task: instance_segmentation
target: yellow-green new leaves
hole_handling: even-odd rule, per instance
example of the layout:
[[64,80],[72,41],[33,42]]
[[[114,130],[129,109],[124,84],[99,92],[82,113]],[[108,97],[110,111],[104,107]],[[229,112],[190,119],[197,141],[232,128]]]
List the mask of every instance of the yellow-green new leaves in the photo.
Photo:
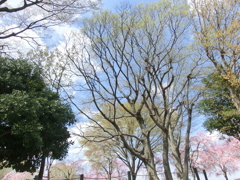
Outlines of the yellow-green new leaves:
[[239,36],[240,32],[240,25],[239,21],[240,9],[240,4],[238,0],[203,0],[199,1],[195,0],[191,0],[191,5],[195,14],[195,19],[194,23],[196,39],[202,44],[202,52],[205,57],[211,61],[219,74],[219,75],[223,77],[226,85],[229,90],[232,101],[237,109],[240,114],[240,98],[238,93],[240,85],[239,82],[239,69],[240,47],[239,48],[240,38]]
[[[69,58],[73,64],[81,64],[78,67],[79,77],[84,77],[84,81],[80,82],[76,86],[79,91],[84,92],[79,110],[101,130],[111,138],[118,137],[119,143],[130,153],[141,160],[145,165],[149,175],[153,180],[158,179],[155,166],[154,157],[154,140],[158,144],[162,139],[158,136],[154,136],[154,132],[164,134],[164,138],[163,148],[164,164],[166,179],[173,180],[169,163],[169,136],[171,132],[173,137],[172,140],[176,142],[173,146],[176,145],[173,149],[179,150],[180,135],[175,137],[177,127],[184,127],[179,124],[186,122],[187,111],[191,109],[197,99],[197,92],[192,90],[193,83],[199,73],[197,60],[192,56],[193,52],[187,39],[192,37],[189,34],[189,28],[191,20],[190,16],[187,12],[187,5],[177,5],[175,1],[164,1],[159,3],[145,4],[141,4],[134,7],[126,6],[122,6],[114,12],[108,11],[101,12],[84,21],[84,26],[82,31],[89,41],[88,46],[84,49],[88,52],[87,56],[82,58],[73,56]],[[142,144],[137,148],[133,147],[131,143],[131,139]],[[191,115],[189,115],[187,133],[190,134],[191,120]],[[128,129],[132,124],[134,128],[133,134],[127,133]],[[98,113],[100,118],[93,117],[93,113]],[[178,160],[179,166],[182,166],[182,162]],[[180,170],[177,174],[184,174]]]

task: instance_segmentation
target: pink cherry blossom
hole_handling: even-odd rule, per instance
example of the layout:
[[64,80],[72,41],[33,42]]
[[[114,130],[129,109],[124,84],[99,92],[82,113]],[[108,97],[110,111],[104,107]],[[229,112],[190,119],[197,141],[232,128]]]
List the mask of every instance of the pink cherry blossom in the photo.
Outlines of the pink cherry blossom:
[[10,171],[10,172],[6,174],[2,180],[24,180],[31,179],[33,178],[31,174],[28,172],[20,172]]
[[209,136],[204,133],[198,133],[195,137],[191,138],[191,146],[192,150],[191,154],[192,158],[192,162],[193,166],[199,170],[205,170],[209,173],[214,173],[218,176],[222,175],[224,176],[226,180],[228,180],[228,175],[234,173],[240,168],[239,163],[240,165],[240,141],[236,139],[229,137],[226,138],[222,140],[217,139],[217,140]]

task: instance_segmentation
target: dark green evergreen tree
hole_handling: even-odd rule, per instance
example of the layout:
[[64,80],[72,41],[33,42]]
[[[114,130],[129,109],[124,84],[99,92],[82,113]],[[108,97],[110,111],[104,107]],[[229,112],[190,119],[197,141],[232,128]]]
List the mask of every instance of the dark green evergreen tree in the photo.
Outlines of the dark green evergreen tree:
[[224,134],[226,134],[230,136],[232,136],[240,140],[240,116],[235,106],[234,105],[230,96],[230,92],[226,86],[225,80],[220,76],[216,74],[212,74],[203,80],[203,82],[205,85],[204,99],[199,103],[199,107],[202,113],[207,116],[207,120],[205,121],[204,125],[208,131],[212,131],[217,130]]
[[61,159],[65,157],[69,146],[72,142],[67,141],[71,134],[67,131],[67,126],[71,125],[75,122],[75,118],[69,104],[62,101],[58,94],[49,90],[42,77],[40,69],[32,64],[24,60],[20,60],[4,58],[0,58],[0,157],[0,167],[11,167],[19,171],[24,171],[35,172],[38,167],[42,164],[44,168],[45,159],[51,151],[53,159]]

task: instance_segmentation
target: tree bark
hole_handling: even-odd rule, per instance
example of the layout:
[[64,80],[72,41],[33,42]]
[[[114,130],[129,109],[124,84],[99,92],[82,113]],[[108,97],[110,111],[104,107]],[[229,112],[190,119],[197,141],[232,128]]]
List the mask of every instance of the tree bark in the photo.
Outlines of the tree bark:
[[45,162],[45,160],[46,158],[44,154],[42,157],[40,169],[38,177],[38,180],[42,180],[44,172]]
[[224,172],[224,176],[226,180],[229,180],[227,174],[227,172]]
[[169,162],[169,150],[168,135],[168,131],[163,131],[163,163],[164,169],[165,179],[169,180],[173,180],[170,167]]
[[182,180],[183,174],[183,168],[181,160],[181,156],[179,151],[179,147],[176,141],[173,136],[173,132],[174,133],[170,127],[169,130],[169,142],[170,144],[173,157],[173,160],[176,168],[177,174],[177,178],[178,180]]
[[144,144],[145,144],[144,147],[144,154],[145,160],[143,161],[146,167],[147,171],[149,177],[147,178],[150,180],[159,180],[156,170],[154,159],[154,157],[151,147],[150,143],[149,138],[146,137]]
[[205,180],[208,180],[208,178],[205,170],[203,170],[203,175],[204,173]]
[[230,92],[230,94],[232,101],[234,104],[239,114],[240,114],[240,100],[238,96],[236,91],[235,91],[233,87],[229,86],[228,87],[228,88]]
[[157,173],[155,169],[155,165],[153,161],[151,160],[147,160],[149,161],[145,161],[144,163],[146,167],[148,175],[148,179],[151,180],[159,180],[159,179],[157,175]]
[[192,118],[192,111],[194,104],[190,104],[192,105],[188,105],[187,112],[188,110],[188,118],[187,127],[185,141],[185,148],[184,163],[183,176],[183,180],[188,180],[189,168],[189,162],[190,156],[189,158],[190,148],[190,134]]
[[200,179],[198,172],[196,168],[193,168],[194,171],[197,178],[197,180],[201,180]]

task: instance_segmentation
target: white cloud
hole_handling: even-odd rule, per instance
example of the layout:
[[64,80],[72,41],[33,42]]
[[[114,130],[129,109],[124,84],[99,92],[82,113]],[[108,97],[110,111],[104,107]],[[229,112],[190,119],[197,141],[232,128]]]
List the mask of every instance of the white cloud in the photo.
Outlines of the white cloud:
[[206,136],[210,137],[213,141],[219,141],[223,136],[224,138],[224,135],[217,131],[212,131],[214,132],[206,132]]
[[[21,35],[21,37],[15,37],[15,36],[4,39],[1,40],[1,45],[4,45],[5,47],[3,51],[15,58],[19,57],[18,56],[18,51],[24,54],[28,52],[30,50],[34,48],[37,48],[38,45],[45,46],[44,42],[41,40],[40,36],[33,31],[31,30],[26,31],[28,32],[23,32]],[[12,25],[13,26],[5,27],[6,28],[10,28],[14,26]],[[34,42],[33,40],[32,38],[34,38]],[[0,28],[1,30],[1,26]]]
[[19,5],[23,5],[25,3],[21,0],[6,0],[8,1],[4,3],[3,6],[6,7],[6,6],[9,7],[19,7]]

